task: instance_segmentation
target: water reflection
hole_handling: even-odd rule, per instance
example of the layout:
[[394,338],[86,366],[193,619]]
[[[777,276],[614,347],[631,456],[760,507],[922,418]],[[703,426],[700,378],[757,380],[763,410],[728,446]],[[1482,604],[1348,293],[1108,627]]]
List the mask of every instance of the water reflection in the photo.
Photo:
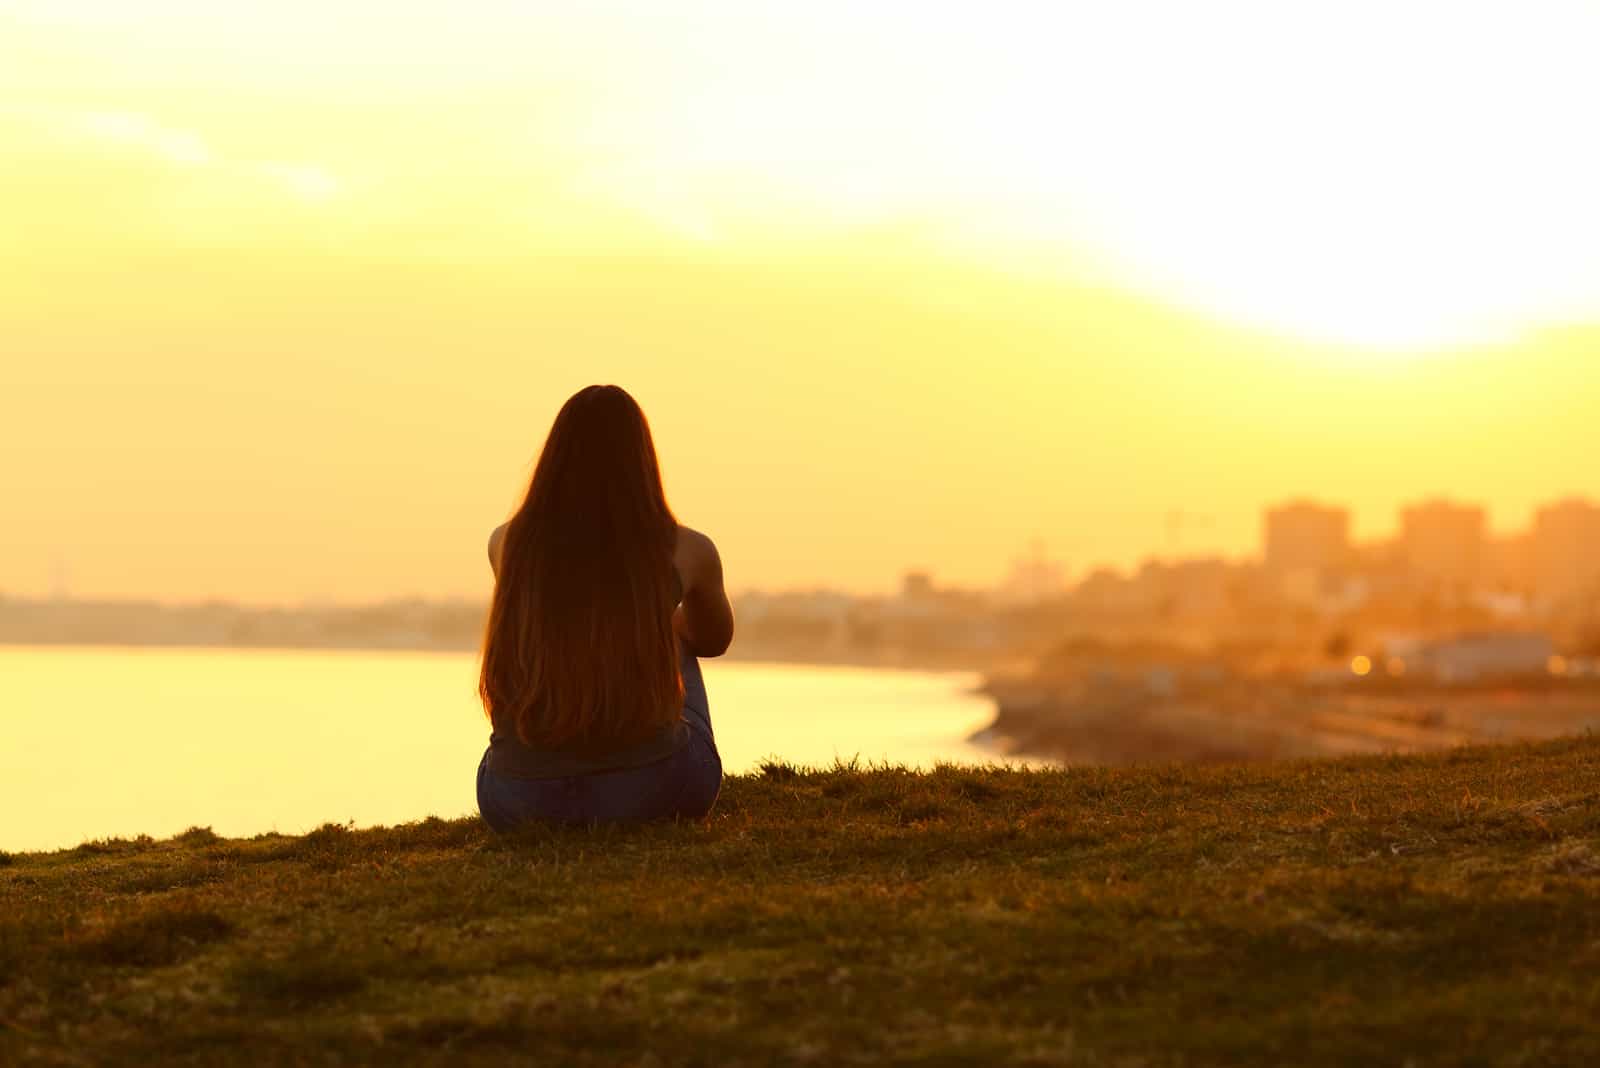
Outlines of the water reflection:
[[[382,824],[475,812],[471,778],[489,733],[474,696],[476,660],[467,654],[0,647],[0,848],[14,851],[64,847],[97,836],[169,835],[199,824],[231,837],[271,830],[296,833],[328,821]],[[994,755],[964,740],[993,717],[992,701],[968,693],[975,676],[711,661],[705,667],[714,723],[728,772],[748,771],[770,757],[800,764],[830,764],[837,757],[928,766],[938,761],[985,762]]]

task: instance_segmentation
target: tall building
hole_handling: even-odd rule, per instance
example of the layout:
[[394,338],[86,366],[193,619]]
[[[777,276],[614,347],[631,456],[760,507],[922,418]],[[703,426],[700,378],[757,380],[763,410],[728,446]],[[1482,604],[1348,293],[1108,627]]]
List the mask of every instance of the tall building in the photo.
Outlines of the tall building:
[[1344,567],[1350,558],[1349,511],[1298,500],[1267,511],[1264,518],[1264,561],[1267,569],[1277,575],[1310,574],[1324,575]]
[[1531,555],[1535,589],[1541,598],[1557,602],[1600,593],[1600,507],[1586,500],[1573,498],[1540,509],[1536,514],[1532,537]]
[[1492,538],[1487,542],[1485,558],[1485,577],[1491,587],[1498,590],[1525,593],[1533,588],[1535,580],[1534,572],[1533,539],[1531,533],[1525,532],[1498,538]]
[[1037,541],[1033,544],[1031,556],[1014,560],[1010,573],[1001,586],[999,592],[1001,599],[1015,603],[1036,603],[1060,597],[1066,592],[1066,571],[1062,565],[1046,557],[1043,544]]
[[1463,589],[1478,585],[1484,579],[1487,560],[1487,523],[1485,509],[1440,499],[1404,508],[1401,519],[1400,552],[1410,573],[1428,584]]

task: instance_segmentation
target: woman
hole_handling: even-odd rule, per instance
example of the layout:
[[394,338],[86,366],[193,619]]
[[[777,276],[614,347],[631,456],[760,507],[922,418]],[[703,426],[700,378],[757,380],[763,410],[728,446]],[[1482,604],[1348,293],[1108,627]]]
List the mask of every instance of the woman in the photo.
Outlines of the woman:
[[717,797],[722,774],[697,657],[723,654],[732,639],[733,621],[716,548],[708,538],[677,523],[666,502],[648,422],[631,396],[616,386],[590,386],[571,397],[556,416],[521,507],[489,540],[489,558],[497,579],[483,647],[480,694],[492,727],[491,743],[479,767],[477,788],[481,816],[498,832],[532,820],[581,823],[705,817]]

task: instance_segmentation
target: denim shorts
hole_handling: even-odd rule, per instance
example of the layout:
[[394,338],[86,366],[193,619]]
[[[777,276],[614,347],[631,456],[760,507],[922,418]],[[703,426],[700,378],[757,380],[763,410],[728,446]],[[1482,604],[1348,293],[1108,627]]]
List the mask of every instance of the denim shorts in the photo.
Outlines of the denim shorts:
[[683,715],[688,728],[688,741],[666,758],[642,766],[559,778],[523,779],[496,773],[490,766],[490,751],[486,750],[477,773],[477,798],[482,819],[496,832],[505,832],[527,822],[540,821],[568,824],[631,823],[671,819],[701,819],[709,813],[720,791],[722,769],[712,730],[704,681],[697,659],[686,654],[680,659],[685,695]]

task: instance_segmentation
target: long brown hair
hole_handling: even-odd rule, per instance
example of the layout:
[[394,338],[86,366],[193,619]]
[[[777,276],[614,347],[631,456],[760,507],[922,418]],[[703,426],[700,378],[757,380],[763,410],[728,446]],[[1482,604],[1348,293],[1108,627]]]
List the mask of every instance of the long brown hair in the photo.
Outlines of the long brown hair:
[[495,728],[514,730],[524,743],[541,748],[596,749],[639,741],[676,720],[681,713],[682,687],[671,617],[675,606],[674,553],[677,525],[666,501],[649,423],[634,399],[617,385],[581,389],[565,403],[552,424],[524,501],[505,530],[499,571],[486,628],[478,693]]

